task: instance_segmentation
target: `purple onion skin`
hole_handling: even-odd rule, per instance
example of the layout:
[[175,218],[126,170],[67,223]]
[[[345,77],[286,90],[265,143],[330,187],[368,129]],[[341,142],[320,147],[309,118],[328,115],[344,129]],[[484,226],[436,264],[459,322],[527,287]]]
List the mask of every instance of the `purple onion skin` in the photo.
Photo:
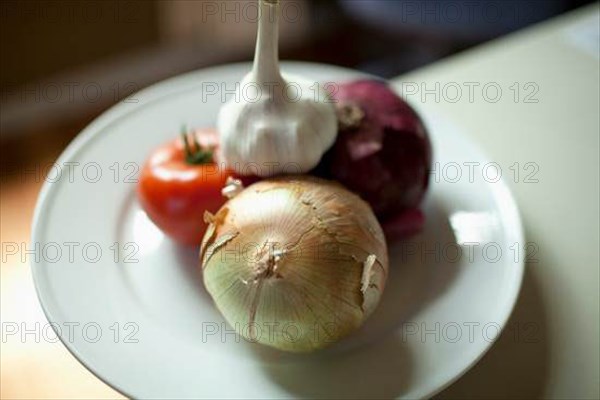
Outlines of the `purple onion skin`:
[[364,116],[357,127],[340,130],[335,143],[325,155],[315,171],[317,175],[338,181],[359,195],[369,203],[382,223],[390,222],[418,207],[423,198],[428,186],[432,157],[431,145],[424,124],[414,110],[384,82],[373,80],[359,80],[337,85],[330,93],[337,105],[352,104],[363,110]]

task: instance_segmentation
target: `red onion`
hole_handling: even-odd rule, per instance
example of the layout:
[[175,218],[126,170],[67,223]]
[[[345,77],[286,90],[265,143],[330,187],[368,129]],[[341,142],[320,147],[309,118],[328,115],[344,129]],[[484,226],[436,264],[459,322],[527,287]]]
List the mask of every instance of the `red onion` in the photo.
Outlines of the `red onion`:
[[[367,201],[384,225],[386,221],[403,220],[400,216],[418,207],[427,189],[432,158],[430,141],[423,123],[415,111],[384,82],[373,80],[359,80],[338,85],[331,94],[336,102],[340,130],[334,145],[325,156],[315,173],[338,181]],[[404,227],[395,227],[393,231],[404,231]]]

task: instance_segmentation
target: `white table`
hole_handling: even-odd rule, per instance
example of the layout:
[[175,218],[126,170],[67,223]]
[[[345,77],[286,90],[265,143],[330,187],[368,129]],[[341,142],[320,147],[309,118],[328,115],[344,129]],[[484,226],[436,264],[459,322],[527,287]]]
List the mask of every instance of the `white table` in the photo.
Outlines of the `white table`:
[[[528,262],[521,294],[507,328],[499,340],[477,365],[459,380],[440,394],[440,398],[490,397],[521,398],[547,397],[556,398],[599,398],[599,206],[599,94],[598,23],[599,7],[597,3],[518,33],[503,38],[398,78],[392,82],[423,113],[438,113],[461,128],[499,164],[517,199],[525,226],[527,241],[534,242],[529,248],[532,252],[537,245],[537,254],[527,256],[540,262]],[[457,99],[457,88],[461,88],[462,97]]]

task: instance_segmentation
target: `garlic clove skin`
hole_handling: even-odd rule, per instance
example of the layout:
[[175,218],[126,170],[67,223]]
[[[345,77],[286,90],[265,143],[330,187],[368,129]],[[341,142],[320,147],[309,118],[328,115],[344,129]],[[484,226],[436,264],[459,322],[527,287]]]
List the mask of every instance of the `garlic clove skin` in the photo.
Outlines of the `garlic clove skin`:
[[[281,174],[300,173],[308,172],[318,164],[324,153],[334,144],[337,133],[337,120],[333,104],[317,99],[330,99],[324,89],[301,78],[286,75],[287,83],[280,83],[281,89],[273,88],[272,93],[261,91],[259,101],[249,102],[240,96],[240,101],[231,101],[225,104],[219,112],[217,124],[221,139],[221,150],[228,167],[243,175],[253,174],[263,177]],[[249,76],[242,82],[241,87],[251,84],[253,77]],[[250,95],[246,89],[245,97],[254,98],[254,93]]]
[[388,271],[388,256],[383,232],[369,206],[357,196],[336,183],[308,177],[293,177],[265,180],[251,185],[226,203],[216,215],[209,217],[211,223],[204,238],[200,256],[205,287],[228,322],[239,334],[249,340],[290,352],[308,352],[328,346],[358,329],[377,307],[384,289]]
[[278,49],[278,26],[279,0],[259,0],[260,8],[256,49],[253,69],[242,80],[233,97],[220,108],[217,120],[217,128],[220,135],[222,152],[227,166],[242,175],[255,175],[266,177],[274,175],[307,172],[316,166],[324,154],[334,143],[338,133],[336,112],[329,94],[319,84],[297,76],[282,75],[279,68]]

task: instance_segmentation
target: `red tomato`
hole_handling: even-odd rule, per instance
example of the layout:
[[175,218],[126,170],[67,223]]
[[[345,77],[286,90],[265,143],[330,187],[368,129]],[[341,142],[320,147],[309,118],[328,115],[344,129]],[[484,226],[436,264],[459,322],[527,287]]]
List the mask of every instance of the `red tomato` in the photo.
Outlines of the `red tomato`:
[[227,200],[221,193],[228,177],[234,175],[232,171],[225,169],[215,161],[214,155],[217,148],[218,136],[214,129],[196,130],[192,135],[186,135],[188,142],[187,147],[181,138],[167,143],[156,149],[150,156],[142,169],[137,189],[138,199],[149,217],[164,233],[179,242],[188,245],[199,245],[207,226],[204,220],[205,210],[215,214]]

